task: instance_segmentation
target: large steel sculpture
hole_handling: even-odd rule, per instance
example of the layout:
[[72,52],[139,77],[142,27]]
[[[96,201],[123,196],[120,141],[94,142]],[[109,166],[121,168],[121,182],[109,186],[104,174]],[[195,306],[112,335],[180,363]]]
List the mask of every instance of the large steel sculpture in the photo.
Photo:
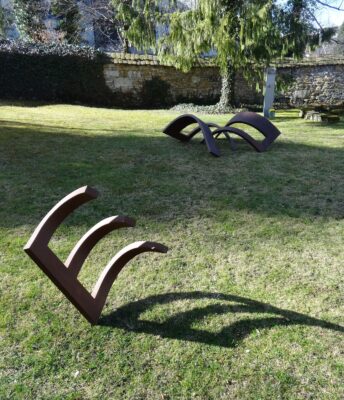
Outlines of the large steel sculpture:
[[66,217],[82,204],[98,197],[98,192],[89,186],[85,186],[76,190],[68,195],[52,208],[39,224],[26,245],[24,250],[91,324],[96,324],[103,309],[108,294],[119,273],[128,262],[137,255],[144,252],[153,252],[166,253],[169,249],[162,244],[146,241],[136,242],[125,247],[114,256],[102,272],[92,292],[90,294],[77,278],[83,264],[90,252],[100,239],[110,232],[116,229],[135,226],[135,220],[125,216],[115,216],[104,219],[88,231],[77,243],[64,263],[60,260],[48,246],[50,240],[56,230]]
[[[227,122],[225,126],[221,127],[217,124],[204,122],[193,115],[189,114],[185,114],[178,117],[165,127],[164,133],[174,138],[184,142],[190,141],[197,133],[201,132],[209,152],[215,156],[220,156],[220,152],[216,145],[215,140],[222,134],[229,140],[232,148],[235,148],[231,135],[236,135],[242,138],[258,152],[265,152],[281,133],[274,124],[273,124],[266,118],[254,112],[240,112]],[[234,126],[236,124],[244,124],[253,127],[263,135],[264,139],[261,141],[255,139],[242,129]],[[193,124],[197,124],[197,127],[187,133],[183,132],[184,129]]]

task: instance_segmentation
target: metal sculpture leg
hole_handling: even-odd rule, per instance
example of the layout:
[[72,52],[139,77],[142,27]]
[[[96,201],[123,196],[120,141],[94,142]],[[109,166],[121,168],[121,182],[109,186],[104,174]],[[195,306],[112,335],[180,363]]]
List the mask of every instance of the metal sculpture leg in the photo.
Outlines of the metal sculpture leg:
[[56,230],[66,217],[82,204],[96,198],[99,193],[94,189],[86,186],[76,190],[64,198],[50,210],[40,223],[24,248],[25,251],[88,321],[93,324],[97,322],[104,306],[109,291],[118,274],[127,263],[138,254],[149,251],[153,252],[166,253],[169,249],[162,244],[144,241],[131,244],[120,251],[110,262],[106,267],[97,282],[91,295],[77,278],[84,262],[92,249],[100,239],[113,230],[125,227],[135,227],[135,220],[125,216],[117,216],[104,219],[88,231],[78,242],[64,263],[52,252],[48,246],[50,240]]
[[234,152],[237,148],[237,147],[234,140],[230,135],[226,134],[225,135],[229,141],[230,143],[231,148]]
[[[223,131],[223,128],[219,128],[215,130],[214,129],[213,134],[214,138],[217,139],[223,134],[228,141],[232,150],[235,151],[236,149],[236,145],[233,139],[228,133],[227,131]],[[204,141],[203,139],[201,143],[205,142]]]

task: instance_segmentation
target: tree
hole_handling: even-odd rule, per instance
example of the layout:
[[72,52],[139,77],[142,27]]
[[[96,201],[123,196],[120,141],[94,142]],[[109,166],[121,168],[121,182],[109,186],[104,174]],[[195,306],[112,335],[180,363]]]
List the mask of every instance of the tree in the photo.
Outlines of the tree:
[[87,34],[87,30],[92,30],[98,38],[100,42],[99,37],[116,45],[119,40],[122,48],[128,52],[128,43],[121,33],[122,29],[121,23],[117,20],[111,0],[106,1],[98,0],[89,1],[63,0],[52,0],[52,13],[59,21],[58,30],[67,42],[72,43],[80,43],[81,39],[81,31],[84,30]]
[[334,39],[334,43],[336,44],[335,48],[336,50],[336,54],[339,54],[344,55],[344,23],[339,27],[338,32],[336,38]]
[[6,17],[4,9],[0,5],[0,38],[1,38],[5,37],[6,23]]
[[[175,0],[140,0],[127,1],[112,0],[118,18],[127,29],[122,32],[134,45],[142,49],[155,51],[160,59],[169,62],[185,71],[197,64],[199,57],[212,51],[216,54],[213,61],[221,68],[222,78],[222,90],[219,108],[224,109],[233,106],[234,92],[234,79],[237,71],[241,71],[248,78],[261,77],[265,67],[278,58],[289,56],[298,58],[302,56],[307,44],[314,45],[319,39],[319,31],[314,26],[312,17],[317,6],[317,0],[288,0],[284,2],[276,0],[199,0],[194,2],[193,7],[186,9],[179,9]],[[157,24],[166,27],[166,33],[157,39],[156,34]]]
[[16,24],[22,38],[26,40],[29,40],[37,42],[44,42],[46,39],[46,28],[44,22],[49,10],[45,2],[41,0],[14,0],[14,16]]
[[59,22],[57,30],[62,33],[65,41],[71,44],[80,44],[80,30],[81,32],[80,24],[81,18],[78,3],[74,0],[53,0],[51,3],[51,10],[53,14],[57,17]]
[[104,1],[102,0],[94,0],[90,2],[83,2],[82,5],[83,14],[85,18],[85,26],[92,24],[94,30],[101,36],[116,47],[119,41],[120,43],[120,48],[125,52],[129,52],[129,46],[127,38],[123,34],[125,27],[123,26],[123,22],[118,19],[113,6],[111,0]]

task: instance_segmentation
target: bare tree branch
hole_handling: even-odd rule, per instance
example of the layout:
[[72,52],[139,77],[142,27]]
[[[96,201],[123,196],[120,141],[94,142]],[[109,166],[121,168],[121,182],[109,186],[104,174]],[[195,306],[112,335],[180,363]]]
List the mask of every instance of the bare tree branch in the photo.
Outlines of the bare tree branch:
[[343,2],[342,0],[339,6],[335,6],[321,0],[315,0],[316,2],[317,3],[323,6],[339,11],[344,11],[344,10],[343,6],[342,8]]

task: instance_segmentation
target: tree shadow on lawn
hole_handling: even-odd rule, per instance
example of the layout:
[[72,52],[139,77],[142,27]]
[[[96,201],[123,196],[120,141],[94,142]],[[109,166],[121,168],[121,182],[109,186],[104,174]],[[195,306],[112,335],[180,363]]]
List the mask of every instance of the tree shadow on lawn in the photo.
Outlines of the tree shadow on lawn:
[[[68,127],[68,129],[63,126],[59,125],[48,125],[44,123],[41,124],[37,123],[30,123],[19,121],[4,120],[0,119],[0,129],[2,125],[3,126],[20,129],[27,129],[31,130],[33,129],[42,130],[42,129],[50,131],[51,133],[58,134],[61,132],[63,132],[67,134],[77,130],[78,133],[83,132],[88,132],[92,133],[103,132],[108,132],[113,133],[115,129],[108,129],[104,128],[100,129],[96,127],[92,128],[86,127],[84,126],[80,127]],[[124,129],[116,130],[123,132],[132,131],[128,126],[128,129]]]
[[[0,187],[2,194],[0,201],[0,226],[11,228],[36,222],[60,199],[77,188],[86,184],[99,188],[105,199],[102,204],[102,197],[90,206],[86,222],[95,223],[112,212],[163,220],[190,218],[194,216],[210,216],[221,221],[225,210],[244,210],[266,216],[316,217],[344,218],[344,193],[344,149],[339,147],[319,147],[302,142],[292,142],[282,135],[268,152],[260,154],[240,140],[237,151],[232,152],[226,140],[218,141],[223,157],[213,158],[205,147],[196,142],[183,144],[153,130],[114,131],[108,134],[96,135],[78,133],[27,125],[14,126],[3,121],[0,125]],[[84,224],[84,219],[72,218],[69,223],[73,225]]]
[[25,100],[20,100],[12,99],[14,100],[8,99],[1,99],[0,102],[0,107],[11,107],[32,108],[38,108],[44,106],[48,106],[57,105],[57,103],[51,102],[32,100],[33,101]]
[[[219,293],[199,292],[182,292],[180,293],[169,293],[151,296],[144,299],[132,302],[121,307],[112,313],[101,318],[99,324],[103,326],[110,326],[132,332],[151,334],[161,337],[188,341],[223,347],[234,347],[256,330],[271,328],[281,326],[303,325],[323,328],[344,333],[344,327],[292,311],[281,309],[265,303],[234,295],[228,295]],[[190,310],[178,313],[162,322],[158,322],[140,319],[140,315],[156,306],[183,300],[203,300],[207,299],[216,300],[218,304],[211,304],[202,308],[198,307]],[[192,325],[210,316],[228,314],[226,313],[261,314],[275,315],[261,318],[247,318],[239,320],[215,333],[200,329],[194,329]],[[234,302],[237,304],[223,304],[223,302]]]

